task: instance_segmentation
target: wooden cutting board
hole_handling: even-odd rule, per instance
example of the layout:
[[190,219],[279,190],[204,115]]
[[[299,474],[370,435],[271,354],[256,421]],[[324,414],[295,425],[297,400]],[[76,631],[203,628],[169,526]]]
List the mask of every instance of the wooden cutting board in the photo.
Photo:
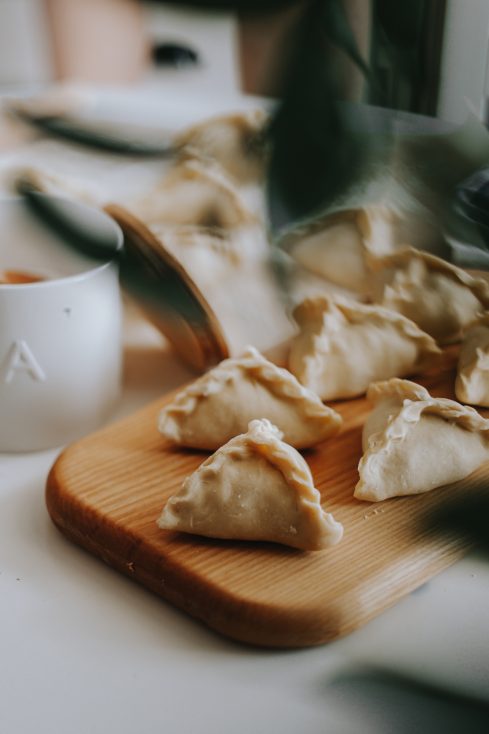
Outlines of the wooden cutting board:
[[[361,452],[361,428],[370,407],[364,398],[333,405],[344,417],[343,433],[304,453],[322,496],[323,507],[344,525],[344,538],[337,546],[320,552],[305,552],[265,543],[220,541],[161,531],[155,523],[167,499],[179,489],[184,478],[199,466],[208,454],[172,448],[156,431],[157,415],[164,404],[172,399],[171,395],[149,405],[132,416],[83,439],[67,448],[56,461],[47,479],[46,502],[53,521],[66,536],[112,566],[222,634],[243,642],[265,646],[296,647],[324,643],[359,627],[462,556],[469,546],[459,538],[426,534],[421,527],[421,518],[450,498],[463,494],[489,473],[488,464],[465,481],[418,496],[398,498],[374,504],[355,500],[352,495],[358,477],[357,467]],[[435,396],[453,397],[454,372],[448,369],[441,375],[422,381]]]

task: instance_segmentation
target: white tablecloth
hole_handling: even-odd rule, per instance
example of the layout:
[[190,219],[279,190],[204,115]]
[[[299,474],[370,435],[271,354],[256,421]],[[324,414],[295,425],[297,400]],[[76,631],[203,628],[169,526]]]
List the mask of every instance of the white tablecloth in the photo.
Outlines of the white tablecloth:
[[[368,684],[356,677],[338,679],[347,670],[358,671],[360,663],[385,666],[475,695],[489,695],[489,565],[472,554],[358,631],[329,645],[303,651],[266,651],[241,646],[216,635],[70,543],[53,527],[44,505],[44,480],[59,450],[34,454],[0,455],[0,731],[9,734],[108,734],[152,734],[161,730],[178,734],[269,734],[273,731],[289,734],[396,732],[419,731],[450,731],[455,719],[437,720],[425,700],[384,691],[370,696]],[[177,361],[162,337],[131,311],[126,323],[126,373],[122,398],[113,421],[189,379],[190,375]]]

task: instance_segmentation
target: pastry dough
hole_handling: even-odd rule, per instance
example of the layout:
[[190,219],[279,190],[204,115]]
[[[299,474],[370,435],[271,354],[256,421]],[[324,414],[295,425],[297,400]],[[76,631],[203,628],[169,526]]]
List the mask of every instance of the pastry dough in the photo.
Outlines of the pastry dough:
[[442,353],[432,338],[403,316],[378,306],[365,305],[351,301],[317,297],[306,300],[295,309],[294,316],[300,327],[300,332],[292,341],[289,357],[289,368],[302,384],[314,391],[324,400],[355,397],[364,393],[372,381],[417,373],[439,361]]
[[249,347],[242,357],[225,360],[179,393],[172,403],[163,408],[159,417],[159,430],[167,438],[176,444],[194,448],[214,450],[231,438],[244,432],[252,419],[267,417],[284,433],[284,440],[297,448],[312,446],[339,431],[343,419],[334,411],[323,404],[315,394],[301,386],[292,374],[268,361],[254,347]]
[[170,253],[177,259],[207,297],[210,290],[216,287],[225,287],[225,282],[230,273],[239,267],[246,253],[235,246],[231,239],[222,235],[222,231],[194,226],[167,227],[157,224],[150,226],[151,231]]
[[232,439],[219,449],[185,480],[181,490],[168,501],[158,521],[159,528],[219,538],[275,542],[306,550],[319,550],[339,542],[343,533],[342,525],[320,507],[321,496],[315,486],[308,466],[299,453],[281,440],[282,433],[267,420],[251,420],[247,432]]
[[462,344],[458,362],[455,389],[457,399],[464,403],[489,407],[489,316],[485,316],[468,330]]
[[231,180],[216,165],[205,165],[200,161],[191,159],[183,162],[172,168],[160,184],[141,199],[131,205],[131,209],[147,224],[180,225],[195,225],[201,227],[226,230],[254,223],[256,218]]
[[183,148],[183,155],[193,156],[218,162],[237,182],[244,184],[261,179],[263,175],[265,159],[264,128],[269,116],[263,109],[255,109],[248,111],[214,117],[192,126],[176,136],[174,142],[177,147]]
[[433,255],[410,248],[405,248],[401,251],[379,258],[372,258],[370,264],[376,275],[377,285],[374,295],[374,300],[388,308],[404,314],[442,344],[458,340],[464,329],[482,312],[489,308],[489,286],[484,280],[475,278],[463,270]]
[[202,275],[209,276],[209,280],[215,282],[219,281],[220,274],[229,275],[229,271],[234,268],[240,268],[247,262],[261,261],[269,257],[269,245],[264,232],[260,226],[252,226],[240,228],[232,233],[218,228],[196,226],[192,225],[168,226],[157,223],[148,225],[154,235],[163,242],[166,248],[173,254],[196,281],[200,281]]
[[230,356],[240,356],[248,344],[253,343],[258,349],[269,350],[290,339],[294,332],[294,326],[284,306],[283,296],[271,271],[268,259],[269,245],[259,228],[241,228],[232,234],[217,230],[187,226],[174,227],[151,224],[150,229],[162,246],[176,258],[200,290],[216,316],[228,347]]
[[370,386],[367,396],[375,406],[363,429],[363,444],[364,454],[359,464],[359,479],[354,494],[357,499],[377,501],[396,496],[422,493],[463,479],[489,459],[489,421],[481,417],[474,409],[448,399],[431,397],[427,389],[406,380],[393,379]]
[[394,231],[397,215],[394,210],[382,205],[374,205],[356,209],[347,209],[328,214],[296,229],[286,235],[282,241],[282,247],[288,250],[296,262],[306,269],[338,285],[353,291],[364,294],[370,292],[370,270],[366,257],[366,253],[381,255],[392,252],[395,248]]

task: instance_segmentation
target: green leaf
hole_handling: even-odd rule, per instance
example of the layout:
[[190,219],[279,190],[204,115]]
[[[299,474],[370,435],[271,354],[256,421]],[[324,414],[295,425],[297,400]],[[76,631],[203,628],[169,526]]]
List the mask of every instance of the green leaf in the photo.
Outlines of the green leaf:
[[355,182],[366,159],[368,140],[355,125],[347,108],[339,103],[340,95],[337,44],[355,60],[360,59],[340,3],[336,0],[317,0],[310,4],[296,30],[295,45],[283,84],[284,91],[282,100],[272,120],[269,132],[271,147],[271,157],[268,175],[268,198],[271,229],[275,232],[292,220],[304,218],[324,208]]

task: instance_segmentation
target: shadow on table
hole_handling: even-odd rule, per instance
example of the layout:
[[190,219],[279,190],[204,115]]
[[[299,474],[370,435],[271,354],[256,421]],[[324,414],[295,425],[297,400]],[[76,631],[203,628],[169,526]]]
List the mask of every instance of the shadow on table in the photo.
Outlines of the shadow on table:
[[409,734],[429,732],[431,734],[486,734],[489,730],[489,701],[440,687],[384,668],[364,667],[342,672],[330,681],[327,690],[328,694],[333,697],[338,706],[354,711],[365,723],[366,729],[376,731],[380,734]]

